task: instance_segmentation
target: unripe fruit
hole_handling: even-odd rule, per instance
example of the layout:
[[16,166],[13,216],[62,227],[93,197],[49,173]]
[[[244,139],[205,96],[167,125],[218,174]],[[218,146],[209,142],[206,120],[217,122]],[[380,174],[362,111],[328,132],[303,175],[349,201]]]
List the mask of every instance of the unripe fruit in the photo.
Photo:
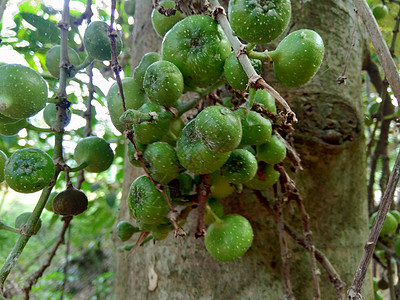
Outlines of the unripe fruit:
[[161,60],[161,55],[155,52],[149,52],[145,54],[144,55],[138,65],[134,70],[134,79],[137,85],[141,88],[143,87],[143,81],[147,68],[153,63],[157,61]]
[[[88,26],[85,31],[83,40],[85,48],[88,54],[91,58],[103,61],[104,60],[111,60],[111,45],[110,40],[108,34],[109,26],[106,22],[100,21],[92,21]],[[121,52],[122,44],[121,38],[117,35],[116,40],[117,55]]]
[[45,107],[48,98],[48,93],[46,81],[41,76],[38,72],[28,67],[15,64],[0,66],[0,113],[9,118],[20,119],[27,118],[36,114]]
[[74,188],[69,188],[59,193],[53,200],[53,212],[56,214],[66,216],[74,216],[83,213],[87,208],[88,204],[88,200],[86,195],[81,191]]
[[235,190],[235,187],[230,183],[226,177],[221,174],[221,170],[218,170],[210,174],[210,189],[211,191],[210,196],[211,196],[218,199],[222,199],[227,197],[232,194]]
[[384,18],[388,15],[388,7],[386,5],[382,4],[378,4],[372,8],[372,12],[376,20],[380,20]]
[[[52,127],[56,121],[57,107],[55,103],[49,103],[49,105],[48,103],[44,109],[43,114],[43,116],[44,120],[49,127]],[[65,113],[63,121],[63,127],[67,127],[71,120],[71,111],[68,107],[65,111]]]
[[274,170],[274,166],[272,165],[267,164],[263,162],[259,162],[258,167],[258,169],[256,175],[249,181],[244,183],[244,185],[251,189],[258,190],[265,190],[269,188],[275,184],[281,174],[278,171]]
[[92,136],[81,139],[76,146],[74,152],[74,158],[76,162],[80,165],[86,162],[87,166],[85,168],[86,171],[91,172],[98,173],[102,172],[106,170],[110,167],[112,163],[114,158],[114,154],[108,142],[101,138]]
[[322,39],[319,34],[314,31],[306,29],[302,29],[291,33],[281,41],[275,51],[270,51],[269,55],[272,59],[274,63],[274,72],[278,80],[287,86],[292,87],[297,87],[306,83],[316,74],[322,62],[324,54],[324,44]]
[[18,192],[25,193],[32,193],[41,190],[49,184],[53,177],[55,169],[52,159],[46,152],[36,148],[27,148],[16,151],[12,154],[6,162],[5,169],[5,179],[10,188]]
[[[383,226],[381,230],[380,235],[384,235],[393,234],[395,233],[398,225],[398,223],[396,219],[393,215],[388,212],[385,219]],[[375,221],[378,212],[376,212],[372,214],[370,218],[370,226],[372,227]]]
[[59,192],[52,192],[49,196],[45,205],[45,209],[51,212],[53,212],[53,201],[56,195],[57,197],[58,193]]
[[253,230],[248,220],[241,215],[233,214],[223,216],[209,226],[204,240],[207,251],[216,259],[220,261],[232,261],[240,257],[248,250],[252,243],[253,239]]
[[[50,74],[56,78],[59,78],[60,72],[60,55],[61,49],[60,45],[56,45],[51,48],[51,49],[47,51],[45,60],[45,64]],[[68,48],[68,58],[70,63],[74,66],[76,66],[80,64],[80,58],[78,54],[73,48],[69,47]],[[74,77],[78,70],[73,69],[75,70],[69,70],[68,78],[69,77]]]
[[256,92],[254,101],[263,105],[266,109],[275,114],[277,113],[276,105],[275,104],[275,100],[266,90],[262,89],[258,89]]
[[147,176],[144,175],[137,178],[132,184],[130,188],[127,200],[130,215],[135,219],[143,223],[148,224],[160,224],[164,219],[169,210],[169,207],[163,195],[150,180]]
[[232,152],[229,158],[226,163],[222,166],[221,171],[222,169],[222,175],[226,177],[229,181],[235,184],[238,184],[246,182],[252,179],[256,174],[258,165],[257,164],[257,160],[253,154],[246,150],[242,149],[236,149],[232,151]]
[[259,145],[258,145],[256,149],[257,153],[256,158],[257,156],[258,161],[263,161],[271,165],[276,164],[282,161],[283,161],[286,156],[286,147],[285,145],[277,136],[273,135],[268,141],[263,144]]
[[272,125],[270,120],[262,116],[258,113],[254,111],[250,111],[248,115],[241,120],[242,128],[242,138],[240,144],[241,146],[248,145],[260,145],[267,142],[271,138],[272,130]]
[[[17,216],[17,217],[15,220],[15,225],[14,223],[15,228],[20,229],[25,225],[32,214],[32,212],[25,212],[21,214]],[[32,233],[35,235],[36,234],[37,234],[41,227],[42,223],[41,219],[39,219]]]
[[[156,31],[159,36],[164,37],[165,34],[178,22],[184,18],[185,18],[185,15],[181,13],[181,12],[177,10],[174,15],[168,16],[166,16],[160,13],[157,9],[153,9],[151,16],[151,18],[154,30]],[[175,6],[175,2],[173,1],[162,1],[161,0],[160,5],[166,8],[174,8]]]
[[14,123],[0,124],[0,135],[7,136],[12,136],[18,134],[20,130],[27,127],[28,123],[25,119],[18,120]]
[[134,16],[135,12],[135,10],[136,0],[125,0],[124,3],[124,12],[129,16]]
[[121,241],[126,241],[131,238],[134,233],[138,232],[139,229],[128,222],[124,221],[120,221],[117,226],[116,229],[117,235]]
[[267,1],[263,0],[230,0],[228,10],[229,19],[233,30],[236,35],[247,42],[258,44],[264,44],[270,42],[282,34],[289,22],[291,15],[291,7],[290,0],[271,0]]

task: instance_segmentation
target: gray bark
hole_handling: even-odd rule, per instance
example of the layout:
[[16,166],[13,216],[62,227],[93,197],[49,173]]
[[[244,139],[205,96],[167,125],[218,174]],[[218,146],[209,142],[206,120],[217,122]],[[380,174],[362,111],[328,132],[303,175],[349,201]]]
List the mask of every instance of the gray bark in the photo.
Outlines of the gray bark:
[[[361,74],[364,40],[359,30],[356,34],[355,43],[347,73],[348,80],[346,85],[336,85],[336,79],[342,72],[355,18],[352,1],[314,1],[306,1],[300,15],[298,15],[299,4],[293,0],[293,19],[298,21],[293,29],[306,28],[316,30],[322,37],[325,43],[325,54],[324,61],[316,77],[307,85],[294,89],[289,89],[277,83],[270,68],[266,68],[266,79],[289,101],[299,120],[294,137],[296,147],[301,156],[304,170],[294,177],[311,218],[311,224],[315,245],[325,253],[345,282],[349,286],[362,253],[368,232],[366,189],[365,139],[363,133],[363,109],[361,101]],[[117,253],[116,299],[277,299],[283,295],[279,242],[273,221],[248,190],[225,201],[225,213],[241,213],[250,220],[255,234],[254,243],[248,252],[241,259],[228,263],[220,263],[211,258],[206,251],[202,240],[193,238],[196,226],[196,212],[192,212],[184,228],[189,237],[174,239],[171,234],[166,240],[148,244],[133,251]],[[291,277],[296,299],[312,299],[312,284],[308,253],[291,241]],[[161,40],[155,37],[148,19],[150,8],[150,1],[137,1],[133,52],[138,61],[145,52],[157,49]],[[125,197],[130,184],[137,172],[128,166],[124,178],[124,188],[118,220],[131,220],[127,211]],[[320,265],[321,275],[321,299],[336,299],[336,293]],[[294,209],[295,218],[285,209],[286,219],[301,233],[302,228],[298,212]],[[368,277],[364,297],[370,293],[370,279]]]

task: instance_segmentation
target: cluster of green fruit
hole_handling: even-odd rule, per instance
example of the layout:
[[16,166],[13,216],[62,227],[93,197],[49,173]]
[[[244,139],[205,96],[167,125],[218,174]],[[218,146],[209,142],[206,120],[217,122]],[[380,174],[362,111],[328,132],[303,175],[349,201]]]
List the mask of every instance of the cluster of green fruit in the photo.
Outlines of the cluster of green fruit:
[[[173,203],[180,203],[194,193],[202,175],[209,174],[211,190],[204,221],[209,225],[205,238],[206,249],[216,259],[222,261],[235,260],[244,254],[252,244],[253,231],[248,219],[236,214],[224,215],[222,205],[218,200],[227,197],[235,191],[241,192],[244,186],[257,190],[264,190],[272,186],[279,178],[279,172],[274,169],[274,165],[283,161],[286,155],[285,143],[274,133],[271,120],[255,111],[233,105],[230,98],[225,98],[222,104],[206,107],[185,124],[181,115],[192,107],[180,99],[186,91],[199,91],[203,88],[225,83],[238,90],[246,91],[248,79],[225,34],[215,20],[205,15],[192,15],[186,17],[178,11],[172,16],[164,16],[155,9],[152,14],[152,23],[157,33],[163,37],[161,54],[152,52],[145,54],[136,69],[132,78],[125,78],[122,83],[127,111],[123,111],[117,85],[112,86],[107,96],[107,102],[112,122],[119,131],[123,132],[127,123],[133,131],[136,147],[129,146],[129,159],[133,165],[140,166],[141,159],[153,180],[144,175],[132,182],[127,200],[130,214],[136,221],[136,227],[127,222],[121,222],[117,228],[118,235],[125,241],[136,232],[151,231],[151,235],[155,240],[165,238],[174,227],[166,217],[169,210],[166,197]],[[287,86],[298,86],[307,82],[314,76],[322,61],[324,49],[321,37],[313,30],[298,30],[290,34],[281,41],[275,51],[269,51],[267,57],[274,62],[274,71],[278,79]],[[229,2],[229,18],[234,31],[241,39],[257,44],[270,42],[282,34],[288,25],[291,13],[289,0],[271,1],[265,6],[262,1],[235,0]],[[277,112],[274,100],[265,90],[256,90],[254,100],[273,113]],[[161,5],[167,8],[174,8],[174,1],[162,1]],[[261,61],[254,59],[252,63],[256,70],[261,71]],[[162,184],[164,193],[160,191],[158,184]]]

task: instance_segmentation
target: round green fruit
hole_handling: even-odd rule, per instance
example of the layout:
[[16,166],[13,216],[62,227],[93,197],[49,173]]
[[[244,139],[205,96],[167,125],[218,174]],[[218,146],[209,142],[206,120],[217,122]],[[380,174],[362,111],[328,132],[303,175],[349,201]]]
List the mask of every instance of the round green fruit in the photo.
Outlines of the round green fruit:
[[372,12],[376,20],[380,20],[384,18],[388,15],[388,7],[386,5],[382,4],[378,4],[372,8]]
[[257,103],[263,104],[264,108],[275,114],[277,113],[276,105],[275,104],[275,100],[266,90],[262,89],[258,89],[256,92],[254,101]]
[[384,300],[384,299],[383,295],[377,292],[374,292],[374,300]]
[[27,119],[22,119],[20,120],[19,120],[14,123],[0,124],[0,135],[7,136],[12,136],[18,134],[21,129],[26,128],[29,123],[25,120]]
[[224,213],[224,209],[222,203],[215,198],[211,198],[213,197],[209,198],[207,202],[207,207],[208,205],[209,209],[207,208],[205,213],[204,220],[206,224],[210,224],[214,222],[215,221],[214,217],[209,210],[210,208],[214,214],[219,218],[221,218],[222,217]]
[[48,97],[48,93],[46,81],[41,76],[38,72],[28,67],[15,64],[10,64],[1,67],[0,78],[0,113],[5,116],[10,118],[19,119],[27,118],[36,114],[45,107]]
[[[157,9],[153,9],[151,16],[151,18],[154,30],[156,31],[159,36],[164,37],[164,36],[176,23],[185,18],[185,17],[186,16],[179,11],[177,9],[174,15],[166,16],[160,13]],[[161,1],[159,4],[165,8],[175,8],[175,2],[173,1]]]
[[159,105],[166,106],[174,106],[183,93],[184,83],[182,74],[176,65],[170,62],[161,60],[153,63],[147,68],[143,82],[143,87],[146,93],[150,100]]
[[135,12],[135,10],[136,0],[125,0],[123,4],[124,8],[124,12],[129,16],[134,16]]
[[377,292],[379,289],[378,285],[377,287],[378,279],[375,277],[373,277],[373,288],[374,292]]
[[256,174],[258,166],[256,157],[248,151],[243,149],[236,149],[232,151],[232,152],[229,158],[226,162],[221,169],[222,171],[222,175],[226,177],[229,181],[235,184],[240,184],[248,181],[252,179]]
[[121,241],[126,241],[131,238],[134,233],[138,232],[139,229],[128,222],[124,221],[120,221],[117,226],[116,229],[117,236],[118,236]]
[[158,53],[154,52],[147,52],[142,58],[138,65],[134,70],[134,79],[137,85],[141,88],[143,87],[143,82],[145,74],[146,71],[149,66],[155,62],[161,60],[161,57]]
[[250,248],[253,240],[253,231],[250,223],[245,217],[235,214],[232,214],[223,216],[209,226],[204,240],[206,249],[216,260],[223,261],[232,261],[238,259]]
[[396,219],[399,224],[400,222],[400,212],[397,210],[390,210],[389,213],[393,215]]
[[210,174],[210,189],[211,191],[210,196],[211,196],[217,199],[222,199],[227,197],[233,193],[235,191],[235,187],[230,183],[226,177],[221,174],[221,170],[218,170]]
[[74,152],[74,158],[78,165],[85,163],[88,165],[84,169],[89,172],[98,173],[102,172],[106,170],[110,167],[112,163],[114,158],[114,154],[108,142],[101,138],[92,136],[81,139],[76,146]]
[[198,174],[206,174],[211,173],[219,169],[229,158],[230,152],[222,153],[218,153],[211,150],[203,143],[201,138],[195,129],[195,120],[192,120],[184,127],[178,139],[176,149],[178,158],[183,167],[192,172]]
[[[224,73],[225,77],[230,85],[235,89],[241,90],[245,90],[247,86],[248,82],[248,78],[244,70],[236,56],[235,52],[232,52],[226,59],[224,65]],[[262,63],[259,59],[250,59],[251,63],[258,74],[261,74]]]
[[74,188],[68,188],[61,192],[54,197],[53,202],[53,212],[56,214],[66,216],[74,216],[83,213],[87,209],[88,205],[88,199],[86,195],[81,191]]
[[129,211],[130,215],[135,219],[143,223],[148,224],[161,224],[169,210],[169,207],[163,195],[150,180],[147,176],[144,175],[137,178],[131,185],[127,199]]
[[[134,146],[130,141],[128,144],[128,152],[127,154],[129,161],[133,166],[137,167],[141,167],[141,163],[140,162],[137,158],[136,155],[136,150]],[[145,151],[146,147],[147,146],[135,140],[136,146],[137,146],[139,151],[143,153]]]
[[221,106],[210,106],[201,111],[196,117],[195,122],[196,131],[206,145],[213,151],[220,153],[231,151],[238,146],[242,138],[242,129],[241,120],[238,115],[238,111],[233,112],[228,108]]
[[[83,40],[85,48],[90,58],[91,58],[103,61],[106,60],[111,60],[111,46],[110,39],[108,35],[109,26],[106,22],[100,21],[92,21],[88,26],[85,31]],[[117,55],[121,52],[122,44],[122,39],[118,36],[116,37]]]
[[187,173],[179,173],[178,177],[177,177],[179,184],[180,191],[182,195],[188,195],[192,192],[194,185],[194,181],[192,177]]
[[286,156],[286,147],[285,145],[277,136],[273,135],[268,141],[263,144],[257,146],[256,150],[257,154],[256,153],[257,158],[259,161],[263,161],[269,164],[273,165],[283,161]]
[[[51,103],[47,104],[43,111],[43,116],[44,120],[49,127],[52,127],[56,121],[57,107],[58,106],[54,103]],[[68,107],[65,111],[65,114],[63,120],[63,127],[67,127],[71,120],[71,111]]]
[[167,134],[160,140],[166,142],[169,144],[174,147],[176,146],[176,142],[180,133],[184,127],[186,125],[185,124],[181,117],[177,117],[179,118],[173,119],[171,120]]
[[272,41],[282,34],[289,22],[291,15],[291,5],[290,0],[229,0],[228,14],[230,22],[235,34],[242,39],[248,42],[258,44],[264,44]]
[[[56,78],[59,78],[60,72],[60,55],[61,49],[60,45],[56,45],[51,48],[51,49],[47,51],[45,60],[45,64],[50,74]],[[70,63],[74,66],[76,66],[80,64],[80,58],[78,54],[73,48],[69,47],[68,48],[68,58]],[[74,77],[78,70],[74,69],[70,70],[69,69],[68,77]]]
[[279,172],[275,170],[273,165],[270,165],[263,162],[259,162],[258,167],[257,173],[256,174],[251,180],[244,183],[248,188],[256,190],[265,190],[271,187],[276,183],[279,178],[280,174]]
[[164,184],[168,184],[172,180],[178,177],[179,171],[179,165],[175,150],[168,143],[164,142],[155,142],[155,143],[148,145],[146,149],[143,154],[143,158],[145,163],[152,178],[156,181]]
[[0,183],[4,181],[5,177],[4,170],[7,159],[7,158],[6,154],[2,151],[0,149]]
[[[17,217],[15,220],[15,225],[14,223],[15,228],[20,229],[25,225],[32,214],[32,212],[25,212],[21,214],[17,216]],[[32,233],[35,234],[37,234],[41,227],[42,223],[41,219],[39,219]]]
[[171,225],[167,224],[161,224],[152,229],[151,233],[153,237],[154,240],[162,240],[166,238],[167,238],[168,234],[173,230],[173,227]]
[[270,120],[262,116],[258,113],[254,111],[250,111],[246,117],[241,120],[242,128],[242,138],[240,144],[241,146],[248,145],[260,145],[267,142],[271,138],[272,132],[272,125]]
[[58,193],[59,192],[52,192],[49,196],[47,200],[45,205],[45,209],[51,212],[53,212],[53,201],[56,195],[57,197]]
[[303,29],[291,33],[281,41],[275,51],[270,51],[269,54],[273,61],[274,72],[278,80],[287,86],[292,87],[297,87],[306,83],[316,74],[322,62],[324,54],[324,44],[322,39],[319,34],[312,30]]
[[[382,228],[380,234],[381,235],[395,234],[397,229],[398,223],[396,219],[393,215],[388,212],[387,214]],[[378,212],[376,212],[372,214],[370,218],[370,226],[372,227],[375,221]]]
[[20,119],[11,118],[4,116],[6,115],[0,114],[0,125],[5,124],[14,123],[20,120]]
[[18,192],[23,193],[32,193],[41,190],[48,185],[54,176],[55,168],[51,157],[45,152],[36,148],[25,148],[15,152],[7,159],[5,167],[5,179],[9,187]]
[[[126,109],[137,109],[141,107],[144,103],[148,101],[146,95],[140,86],[136,82],[131,76],[126,78],[122,79],[122,86],[123,90]],[[115,82],[111,87],[106,97],[107,105],[112,122],[116,129],[122,133],[125,129],[125,124],[118,120],[123,113],[122,101],[120,96],[118,84]]]
[[[171,120],[169,119],[163,119],[152,123],[146,121],[139,124],[133,124],[134,135],[137,140],[143,144],[150,144],[159,141],[167,134]],[[152,102],[147,102],[141,106],[138,110],[142,113],[153,113],[158,114],[165,112],[165,110],[163,107]]]
[[183,75],[185,84],[190,87],[204,87],[213,83],[221,76],[225,59],[231,53],[231,47],[226,37],[219,27],[216,21],[209,16],[201,15],[192,15],[182,20],[169,30],[163,39],[161,52],[163,59],[172,62],[179,68]]

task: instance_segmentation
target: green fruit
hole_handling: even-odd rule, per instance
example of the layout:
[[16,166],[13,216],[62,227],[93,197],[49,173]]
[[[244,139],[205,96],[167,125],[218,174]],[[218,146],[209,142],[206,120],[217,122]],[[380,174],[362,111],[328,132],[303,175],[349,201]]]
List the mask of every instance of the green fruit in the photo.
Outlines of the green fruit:
[[380,289],[379,288],[377,285],[378,279],[375,277],[373,277],[373,288],[374,292],[376,292]]
[[196,117],[195,122],[196,131],[206,145],[213,151],[220,153],[231,151],[237,147],[241,141],[242,135],[241,120],[237,113],[225,107],[219,106],[210,106],[201,111]]
[[29,123],[25,120],[27,119],[21,119],[14,123],[0,124],[0,135],[7,136],[12,136],[18,134],[20,130],[26,128]]
[[258,165],[257,164],[257,160],[253,154],[246,150],[242,149],[236,149],[232,151],[232,152],[227,162],[223,165],[221,169],[222,171],[222,175],[226,177],[229,181],[235,184],[240,184],[248,181],[252,179],[256,174]]
[[[138,109],[148,100],[145,93],[132,77],[128,77],[123,79],[122,80],[122,85],[124,96],[126,109]],[[116,129],[122,133],[125,129],[125,124],[120,121],[119,118],[124,113],[123,109],[122,102],[119,91],[118,84],[115,82],[111,87],[106,97],[107,105],[110,114],[111,120]]]
[[[17,216],[17,217],[15,220],[15,228],[20,229],[25,225],[32,214],[31,212],[25,212],[21,214]],[[39,219],[32,233],[35,235],[36,234],[37,234],[41,227],[42,223],[41,219]]]
[[[224,65],[224,73],[225,77],[230,85],[235,89],[241,90],[245,90],[247,86],[248,82],[248,78],[243,68],[237,58],[235,52],[232,52],[226,59]],[[259,59],[251,59],[250,61],[258,74],[261,74],[262,63]]]
[[[43,114],[43,116],[44,120],[49,127],[52,127],[56,121],[57,107],[58,106],[54,103],[48,103],[44,109]],[[71,111],[68,107],[65,111],[65,117],[63,121],[63,127],[67,127],[71,120]]]
[[85,163],[88,165],[84,169],[89,172],[99,173],[104,171],[108,169],[111,165],[114,158],[114,154],[108,142],[101,138],[92,136],[81,139],[76,146],[74,152],[74,158],[78,165]]
[[267,142],[271,138],[272,132],[272,125],[270,120],[261,116],[260,114],[254,111],[250,111],[246,117],[241,120],[242,128],[242,138],[240,144],[241,146],[246,145],[260,145]]
[[230,23],[235,34],[242,39],[248,42],[258,44],[264,44],[272,41],[282,34],[289,22],[291,15],[291,7],[290,0],[229,0],[228,14]]
[[133,234],[139,231],[139,229],[128,222],[124,221],[120,221],[117,226],[116,229],[117,236],[118,236],[121,241],[126,241],[131,238]]
[[0,183],[4,181],[5,180],[5,176],[4,172],[5,166],[7,159],[7,158],[6,154],[2,151],[0,149]]
[[136,0],[125,0],[124,3],[124,12],[129,16],[134,16],[135,12],[135,10]]
[[388,7],[386,5],[382,4],[378,4],[372,8],[372,12],[376,20],[380,20],[384,18],[388,15]]
[[173,119],[171,120],[167,134],[160,140],[166,142],[169,144],[174,147],[176,146],[176,142],[180,133],[184,127],[185,125],[184,121],[179,117],[175,119]]
[[[222,204],[221,203],[221,202],[214,198],[209,198],[207,202],[207,204],[209,207],[217,217],[221,218],[222,217],[224,213],[224,209]],[[214,222],[215,220],[213,216],[209,211],[208,208],[205,213],[204,220],[206,224],[210,224]]]
[[38,72],[28,67],[15,64],[10,64],[1,67],[0,78],[0,113],[5,116],[10,118],[19,119],[27,118],[36,114],[45,107],[48,97],[48,93],[46,81],[41,76]]
[[195,120],[192,120],[184,127],[178,139],[176,149],[178,158],[183,167],[192,172],[198,174],[206,174],[211,173],[219,169],[229,158],[230,152],[222,153],[217,153],[212,151],[203,143],[201,138],[195,129]]
[[173,227],[171,225],[167,224],[161,224],[156,227],[152,229],[151,233],[153,237],[154,240],[162,240],[166,238],[167,238],[168,234],[173,230]]
[[[385,219],[380,235],[385,235],[392,234],[396,233],[396,228],[397,230],[398,223],[396,219],[393,215],[388,212]],[[376,212],[372,214],[370,218],[370,226],[372,227],[375,221],[378,212]]]
[[169,210],[169,207],[163,195],[150,180],[147,176],[144,175],[137,178],[132,184],[130,188],[127,200],[130,215],[135,219],[143,223],[148,224],[161,224]]
[[374,300],[384,300],[384,299],[383,295],[377,292],[374,292]]
[[157,53],[153,52],[147,52],[142,58],[138,65],[134,70],[134,79],[137,85],[142,88],[143,86],[143,82],[146,70],[151,64],[157,61],[161,60],[161,56]]
[[178,177],[179,171],[179,165],[175,150],[168,143],[162,142],[155,142],[155,143],[148,145],[146,149],[143,154],[143,158],[145,163],[152,178],[156,181],[164,184],[168,184],[172,180]]
[[45,209],[51,212],[53,212],[53,201],[56,195],[57,197],[58,193],[56,192],[52,192],[49,196],[47,200],[45,205]]
[[[111,46],[110,39],[108,35],[109,26],[106,22],[100,21],[92,21],[88,26],[85,31],[83,40],[85,48],[88,54],[91,58],[103,61],[106,60],[111,60]],[[121,52],[122,44],[121,38],[117,35],[116,40],[117,56]]]
[[218,170],[210,174],[210,187],[211,191],[210,196],[211,196],[217,199],[222,199],[227,197],[232,194],[235,190],[235,187],[230,183],[226,177],[222,175],[220,170]]
[[[134,135],[137,140],[143,144],[150,144],[159,141],[167,134],[171,120],[169,119],[163,119],[152,123],[146,121],[139,124],[133,124]],[[163,107],[152,102],[147,102],[141,106],[138,110],[143,113],[154,113],[159,114],[165,112],[165,110]]]
[[[131,142],[129,142],[128,145],[128,151],[127,155],[130,163],[134,166],[137,167],[141,167],[141,164],[139,160],[138,161],[135,155],[136,154],[136,150]],[[143,153],[145,151],[146,147],[147,146],[135,140],[136,146],[137,146],[139,151]]]
[[389,213],[393,215],[396,219],[399,224],[400,222],[400,212],[396,210],[390,210]]
[[258,89],[256,92],[254,101],[257,103],[263,104],[264,108],[275,114],[277,113],[276,105],[275,104],[275,100],[266,90],[262,89]]
[[257,146],[256,150],[257,152],[257,158],[259,161],[263,161],[271,165],[276,164],[283,161],[286,156],[286,147],[284,143],[276,136],[273,135],[266,143]]
[[53,200],[53,212],[56,214],[66,216],[74,216],[83,213],[87,209],[88,205],[88,200],[87,196],[83,192],[72,187],[65,190],[56,195]]
[[[59,78],[60,72],[60,55],[61,49],[60,45],[56,45],[51,48],[51,49],[47,51],[45,60],[45,64],[50,74],[56,78]],[[78,54],[73,48],[69,47],[68,48],[68,58],[70,63],[74,66],[78,66],[80,63],[80,58]],[[74,77],[78,70],[74,69],[70,70],[69,69],[68,77]]]
[[9,187],[18,192],[23,193],[32,193],[41,190],[48,185],[54,176],[55,168],[51,157],[45,152],[36,148],[25,148],[15,152],[7,159],[5,167],[5,179]]
[[0,125],[5,124],[14,123],[20,120],[21,119],[16,119],[7,117],[2,114],[0,114]]
[[274,185],[277,181],[280,175],[279,171],[274,170],[274,166],[272,165],[267,164],[263,162],[259,162],[259,164],[257,172],[255,176],[249,181],[244,183],[248,188],[256,190],[265,190],[269,188]]
[[179,68],[183,75],[185,84],[190,87],[204,87],[213,83],[221,76],[225,59],[231,53],[231,47],[229,42],[224,34],[219,27],[217,22],[208,16],[202,15],[191,15],[177,23],[172,29],[168,31],[163,40],[161,52],[163,59],[172,62]]
[[[154,30],[156,31],[159,36],[164,37],[164,36],[176,23],[185,18],[185,15],[180,12],[177,10],[174,15],[168,16],[166,16],[160,13],[157,9],[153,9],[151,16],[151,18]],[[160,4],[165,8],[175,8],[175,2],[173,1],[161,1]]]
[[273,59],[274,72],[278,80],[287,86],[292,87],[297,87],[306,83],[316,74],[322,62],[324,54],[324,44],[322,39],[319,34],[314,31],[306,29],[302,29],[291,33],[281,41],[275,51],[270,51],[269,56]]
[[209,226],[204,240],[207,251],[216,259],[220,261],[232,261],[242,256],[251,246],[253,239],[253,230],[248,220],[241,215],[233,214],[223,216],[218,220]]
[[166,106],[174,106],[183,93],[184,83],[182,74],[178,68],[172,63],[168,61],[157,61],[152,64],[147,68],[143,82],[143,87],[146,93],[150,100],[159,105]]

